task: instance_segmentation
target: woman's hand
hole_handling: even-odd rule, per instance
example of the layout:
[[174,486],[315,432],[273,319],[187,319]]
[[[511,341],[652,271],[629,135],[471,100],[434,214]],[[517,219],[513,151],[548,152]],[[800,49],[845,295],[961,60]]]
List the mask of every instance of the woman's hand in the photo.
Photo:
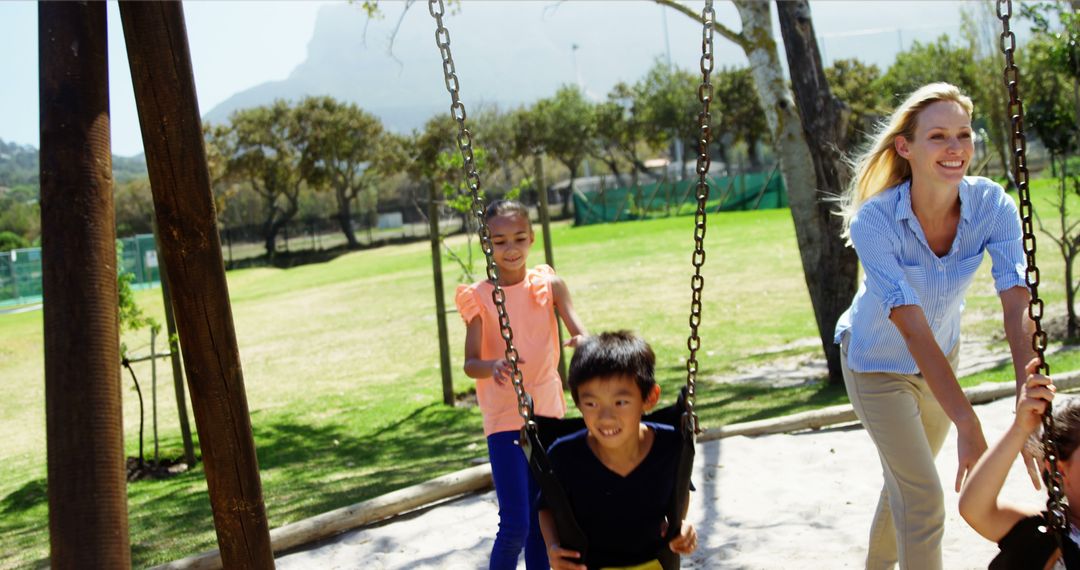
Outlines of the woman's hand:
[[958,435],[958,470],[955,483],[955,491],[960,492],[964,481],[972,469],[986,450],[987,446],[982,430],[976,417],[972,421],[957,425]]
[[687,555],[693,553],[697,547],[697,533],[692,523],[683,520],[680,530],[680,535],[672,539],[669,543],[669,548],[674,552],[678,554]]
[[587,570],[586,566],[578,562],[581,556],[578,552],[562,548],[557,544],[553,544],[548,550],[548,559],[552,570]]

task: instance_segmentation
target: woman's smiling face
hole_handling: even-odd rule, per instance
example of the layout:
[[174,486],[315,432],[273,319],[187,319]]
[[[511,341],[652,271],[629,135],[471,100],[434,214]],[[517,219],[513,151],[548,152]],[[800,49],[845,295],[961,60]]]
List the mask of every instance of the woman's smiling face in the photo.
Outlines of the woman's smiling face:
[[911,139],[901,136],[895,138],[896,151],[911,164],[913,182],[923,183],[958,185],[967,171],[974,149],[974,136],[971,125],[971,117],[959,103],[952,101],[937,101],[924,108],[917,116],[914,135]]

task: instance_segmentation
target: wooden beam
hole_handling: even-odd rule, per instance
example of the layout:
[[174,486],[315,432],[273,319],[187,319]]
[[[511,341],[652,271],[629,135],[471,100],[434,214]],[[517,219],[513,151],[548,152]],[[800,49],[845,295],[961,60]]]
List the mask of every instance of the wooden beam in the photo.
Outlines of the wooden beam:
[[454,395],[447,324],[441,259],[442,251],[442,240],[440,235],[438,193],[433,182],[428,182],[428,210],[429,232],[434,282],[435,308],[440,357],[440,370],[444,405],[454,406]]
[[[492,485],[490,465],[484,464],[448,474],[429,481],[390,493],[367,501],[344,507],[274,529],[271,533],[274,551],[279,552],[324,539],[342,532],[367,525],[461,495],[490,489]],[[217,570],[223,567],[217,550],[203,553],[155,567],[150,570]]]
[[[697,438],[701,442],[736,436],[753,436],[819,429],[830,426],[858,421],[851,404],[843,404],[780,417],[728,425],[704,430]],[[964,389],[965,395],[972,404],[976,405],[1015,395],[1015,385],[1010,382],[991,382]],[[1080,371],[1053,376],[1054,383],[1060,391],[1080,388]]]
[[182,7],[179,2],[123,2],[119,4],[154,201],[161,263],[167,268],[165,279],[172,297],[175,319],[188,380],[221,556],[228,568],[270,568],[274,565],[254,443],[223,262]]
[[130,560],[120,378],[117,266],[110,137],[106,15],[105,3],[42,2],[38,6],[40,125],[40,162],[46,422],[47,434],[50,563],[52,568],[130,568]]

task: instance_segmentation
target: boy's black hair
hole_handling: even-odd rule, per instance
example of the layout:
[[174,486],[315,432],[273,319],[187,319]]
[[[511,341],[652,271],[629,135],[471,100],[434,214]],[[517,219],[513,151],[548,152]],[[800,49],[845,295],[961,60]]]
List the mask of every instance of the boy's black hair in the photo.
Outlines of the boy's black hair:
[[570,363],[568,382],[574,402],[578,402],[579,389],[583,384],[596,379],[620,376],[634,378],[642,394],[642,398],[646,399],[657,383],[654,376],[655,354],[647,342],[629,331],[622,330],[613,332],[606,332],[586,337],[577,347]]
[[488,221],[495,217],[518,215],[522,217],[528,221],[530,218],[528,209],[521,202],[514,200],[506,200],[500,199],[492,202],[485,208],[484,215],[484,220]]

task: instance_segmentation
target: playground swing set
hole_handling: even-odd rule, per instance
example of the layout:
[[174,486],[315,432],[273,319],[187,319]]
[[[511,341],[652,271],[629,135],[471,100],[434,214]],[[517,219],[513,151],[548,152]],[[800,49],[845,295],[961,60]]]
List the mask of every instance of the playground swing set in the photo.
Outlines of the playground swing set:
[[[44,266],[43,270],[45,342],[50,564],[58,568],[130,568],[120,405],[115,286],[115,257],[109,165],[107,52],[104,4],[42,3],[39,8],[41,127],[41,200]],[[272,568],[274,563],[215,217],[181,3],[148,3],[124,1],[119,4],[152,188],[161,254],[165,266],[197,424],[222,566],[229,568]],[[549,496],[561,495],[547,461],[546,445],[563,433],[582,428],[580,420],[543,420],[532,415],[532,400],[524,389],[486,225],[464,107],[459,97],[442,0],[429,0],[429,11],[437,23],[436,34],[469,188],[501,325],[523,427],[521,443],[531,467]],[[694,404],[701,311],[709,157],[713,13],[711,0],[707,0],[703,13],[697,184],[687,383],[677,403],[655,413],[652,419],[673,425],[683,438],[676,486],[669,512],[682,514],[693,461],[695,436],[700,430]],[[998,1],[1015,162],[1013,176],[1018,192],[1031,300],[1028,313],[1035,325],[1031,344],[1042,362],[1040,373],[1050,373],[1043,357],[1048,338],[1041,325],[1043,302],[1038,295],[1039,281],[1018,70],[1013,59],[1017,41],[1010,27],[1012,0]],[[1060,542],[1066,530],[1061,477],[1050,409],[1045,414],[1042,444],[1047,461],[1047,530]],[[588,546],[565,502],[553,500],[561,544],[584,552]],[[679,567],[678,556],[661,558],[665,570]],[[97,414],[78,413],[90,406]]]

